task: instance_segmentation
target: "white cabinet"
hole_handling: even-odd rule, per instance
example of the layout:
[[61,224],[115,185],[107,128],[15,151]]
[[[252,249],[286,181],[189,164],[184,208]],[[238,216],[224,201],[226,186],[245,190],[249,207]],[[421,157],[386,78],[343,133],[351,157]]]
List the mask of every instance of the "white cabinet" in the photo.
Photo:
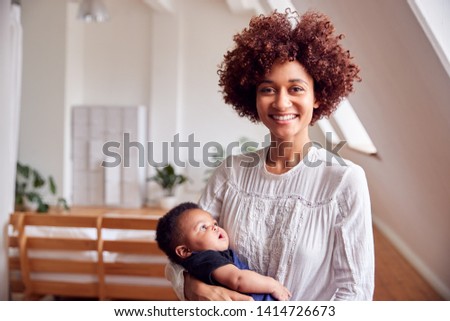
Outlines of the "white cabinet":
[[146,136],[147,121],[146,110],[145,106],[126,106],[122,107],[94,106],[73,106],[72,111],[72,199],[73,205],[91,206],[141,207],[144,202],[146,177],[145,160]]

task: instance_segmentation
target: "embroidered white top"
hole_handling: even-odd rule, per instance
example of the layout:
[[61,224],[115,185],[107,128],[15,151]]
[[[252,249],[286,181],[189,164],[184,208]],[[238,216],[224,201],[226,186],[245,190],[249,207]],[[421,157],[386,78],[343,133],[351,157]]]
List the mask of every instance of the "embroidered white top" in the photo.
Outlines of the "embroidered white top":
[[[292,300],[372,300],[374,285],[374,250],[369,192],[363,168],[349,161],[339,158],[323,149],[313,146],[301,162],[283,175],[275,175],[267,171],[264,160],[267,149],[263,149],[251,154],[229,157],[214,173],[210,179],[199,203],[202,208],[217,217],[220,225],[229,233],[230,246],[251,269],[262,274],[271,276],[278,280],[292,292]],[[182,268],[171,264],[166,268],[166,273],[180,299],[184,299]]]

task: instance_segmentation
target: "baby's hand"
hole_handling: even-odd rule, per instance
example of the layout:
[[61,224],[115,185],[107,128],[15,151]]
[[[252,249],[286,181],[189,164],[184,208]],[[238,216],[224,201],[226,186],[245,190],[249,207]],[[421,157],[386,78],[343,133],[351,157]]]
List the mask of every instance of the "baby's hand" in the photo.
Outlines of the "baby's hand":
[[278,281],[274,280],[275,282],[275,287],[271,294],[274,298],[280,301],[286,301],[290,299],[291,295],[290,291],[280,283]]

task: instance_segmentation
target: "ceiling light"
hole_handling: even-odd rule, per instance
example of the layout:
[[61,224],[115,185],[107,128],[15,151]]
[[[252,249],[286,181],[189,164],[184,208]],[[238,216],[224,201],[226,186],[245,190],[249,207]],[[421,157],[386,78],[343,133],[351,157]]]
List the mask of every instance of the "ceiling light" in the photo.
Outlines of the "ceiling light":
[[109,19],[109,15],[102,1],[103,0],[81,0],[78,12],[77,18],[86,22],[103,22]]

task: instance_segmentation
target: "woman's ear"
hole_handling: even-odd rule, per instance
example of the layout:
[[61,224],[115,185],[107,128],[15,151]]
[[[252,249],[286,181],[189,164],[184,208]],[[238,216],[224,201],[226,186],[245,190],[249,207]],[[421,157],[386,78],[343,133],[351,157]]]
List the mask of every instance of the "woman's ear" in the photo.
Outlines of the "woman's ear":
[[180,258],[184,259],[188,257],[192,254],[192,251],[184,245],[180,245],[175,248],[175,252]]
[[316,109],[320,106],[320,102],[317,100],[315,100],[314,103],[313,108]]

